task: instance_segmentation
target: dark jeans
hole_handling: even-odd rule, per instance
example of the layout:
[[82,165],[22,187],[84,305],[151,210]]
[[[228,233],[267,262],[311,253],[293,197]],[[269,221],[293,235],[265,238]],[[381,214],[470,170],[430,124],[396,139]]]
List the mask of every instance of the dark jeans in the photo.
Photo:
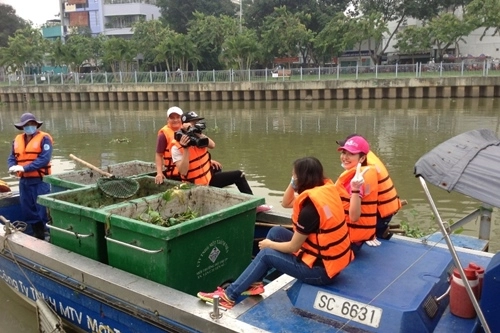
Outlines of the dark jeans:
[[383,238],[385,232],[393,216],[394,215],[390,215],[386,217],[382,218],[378,212],[377,214],[376,234],[377,239],[378,238]]
[[253,193],[242,171],[238,170],[230,171],[214,172],[210,181],[209,185],[215,187],[222,188],[233,184],[237,186],[238,190],[242,193],[253,194]]

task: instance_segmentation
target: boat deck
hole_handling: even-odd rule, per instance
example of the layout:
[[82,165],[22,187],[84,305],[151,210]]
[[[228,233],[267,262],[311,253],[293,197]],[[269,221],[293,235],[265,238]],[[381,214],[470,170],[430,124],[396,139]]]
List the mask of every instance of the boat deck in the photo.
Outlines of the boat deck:
[[[474,332],[478,320],[464,320],[449,314],[447,296],[438,304],[432,300],[444,294],[449,286],[448,275],[454,266],[449,251],[441,246],[425,245],[419,242],[397,237],[387,241],[383,241],[381,246],[374,248],[365,245],[356,258],[338,277],[335,283],[326,287],[316,287],[296,282],[274,293],[264,301],[253,306],[237,317],[244,322],[272,332],[291,332],[297,327],[307,327],[307,332],[331,332],[333,328],[337,328],[339,332],[420,332],[431,331],[439,327],[441,332],[450,332],[452,327],[460,326],[463,332]],[[459,255],[462,265],[467,266],[471,261],[486,268],[491,259],[491,255],[469,250],[459,251]],[[348,316],[366,311],[365,320],[355,319]],[[240,306],[247,306],[244,300]],[[238,311],[238,305],[231,311]],[[444,312],[443,320],[439,321]]]

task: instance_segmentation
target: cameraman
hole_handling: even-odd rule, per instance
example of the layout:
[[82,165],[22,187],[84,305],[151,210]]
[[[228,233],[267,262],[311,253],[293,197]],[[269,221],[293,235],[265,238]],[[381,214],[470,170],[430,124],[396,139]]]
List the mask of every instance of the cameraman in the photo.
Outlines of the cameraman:
[[[214,149],[215,143],[205,135],[200,133],[186,135],[187,132],[193,132],[192,127],[198,126],[204,128],[204,126],[199,126],[199,122],[205,118],[199,116],[193,111],[182,114],[181,118],[183,123],[183,134],[179,140],[174,140],[171,145],[172,159],[178,169],[182,179],[200,185],[208,185],[221,188],[230,185],[235,184],[241,193],[254,194],[247,182],[243,172],[239,170],[231,171],[220,171],[221,165],[217,161],[212,167],[210,156],[208,149]],[[194,145],[192,135],[196,135],[200,139],[208,138],[208,145],[202,148]]]

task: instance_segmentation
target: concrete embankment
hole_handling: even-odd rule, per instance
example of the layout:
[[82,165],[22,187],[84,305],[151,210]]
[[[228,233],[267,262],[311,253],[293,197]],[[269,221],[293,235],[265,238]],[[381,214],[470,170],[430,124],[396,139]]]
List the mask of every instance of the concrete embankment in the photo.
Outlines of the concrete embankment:
[[42,102],[99,102],[168,101],[172,102],[185,101],[219,101],[326,100],[381,99],[428,98],[457,98],[480,97],[495,97],[500,96],[500,77],[444,77],[440,78],[408,78],[349,80],[299,81],[293,81],[243,82],[152,84],[107,84],[7,86],[0,87],[0,103],[20,103],[33,101]]

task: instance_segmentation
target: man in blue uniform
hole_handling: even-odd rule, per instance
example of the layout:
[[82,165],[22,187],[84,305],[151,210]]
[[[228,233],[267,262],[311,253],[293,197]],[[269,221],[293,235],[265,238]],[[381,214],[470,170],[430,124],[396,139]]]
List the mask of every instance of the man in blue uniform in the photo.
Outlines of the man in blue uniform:
[[37,204],[37,196],[50,193],[50,185],[43,182],[43,176],[51,174],[51,161],[53,145],[52,137],[47,133],[40,131],[39,129],[43,122],[37,120],[33,114],[29,113],[24,113],[21,117],[20,122],[15,124],[15,127],[24,133],[17,135],[13,142],[11,152],[8,158],[8,163],[9,173],[14,174],[20,178],[19,185],[19,189],[21,206],[24,222],[28,223],[25,233],[40,239],[44,239],[45,229],[48,218],[46,207]]

